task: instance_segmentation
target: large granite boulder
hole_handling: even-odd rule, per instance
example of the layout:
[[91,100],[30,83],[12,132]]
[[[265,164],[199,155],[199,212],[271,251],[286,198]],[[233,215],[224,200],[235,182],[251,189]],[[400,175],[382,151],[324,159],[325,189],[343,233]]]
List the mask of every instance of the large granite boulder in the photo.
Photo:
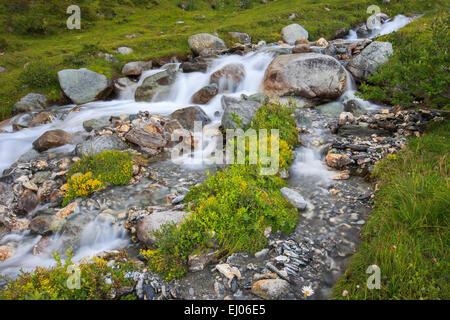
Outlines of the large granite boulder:
[[264,89],[269,96],[297,96],[313,100],[323,101],[336,99],[347,89],[347,76],[346,71],[342,65],[333,57],[317,53],[306,53],[300,54],[282,55],[275,58],[267,68],[264,81]]
[[60,85],[65,94],[76,104],[82,104],[106,98],[112,91],[112,82],[107,77],[103,75],[84,68],[80,69],[66,69],[58,72],[58,77]]

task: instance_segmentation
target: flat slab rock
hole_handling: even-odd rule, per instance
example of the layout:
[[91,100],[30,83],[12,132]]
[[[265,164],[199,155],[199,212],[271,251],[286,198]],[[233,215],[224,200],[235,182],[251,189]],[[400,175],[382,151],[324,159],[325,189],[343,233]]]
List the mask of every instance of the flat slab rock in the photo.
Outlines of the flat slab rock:
[[301,194],[294,190],[289,188],[284,187],[280,190],[283,196],[286,200],[290,201],[293,206],[300,210],[305,210],[307,206],[307,203]]

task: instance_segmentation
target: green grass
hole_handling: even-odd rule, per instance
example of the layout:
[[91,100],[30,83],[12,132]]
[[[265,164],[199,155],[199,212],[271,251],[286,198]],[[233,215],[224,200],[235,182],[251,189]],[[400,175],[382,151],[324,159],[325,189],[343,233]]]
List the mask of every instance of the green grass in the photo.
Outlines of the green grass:
[[431,12],[398,31],[380,38],[380,40],[392,42],[394,50],[394,55],[387,64],[381,66],[375,74],[368,78],[367,82],[362,84],[361,89],[363,98],[391,105],[401,105],[405,107],[412,107],[416,106],[445,109],[450,109],[449,99],[450,95],[450,57],[449,53],[450,45],[450,37],[449,26],[450,16],[447,10],[442,12]]
[[[0,59],[0,66],[5,67],[8,72],[0,74],[0,119],[9,118],[14,105],[21,97],[30,92],[36,92],[46,94],[58,103],[64,103],[63,95],[57,83],[50,86],[32,85],[23,80],[22,74],[27,63],[35,61],[52,65],[56,69],[85,67],[104,74],[111,78],[117,78],[124,63],[135,60],[158,59],[175,55],[184,56],[189,53],[187,39],[189,35],[200,32],[216,32],[225,39],[228,31],[240,31],[249,33],[254,40],[278,41],[282,38],[279,33],[282,27],[293,22],[302,24],[309,32],[312,40],[322,37],[330,39],[339,28],[352,26],[368,17],[366,10],[368,6],[377,3],[383,11],[391,15],[402,13],[421,13],[430,11],[441,10],[446,7],[446,1],[441,0],[425,1],[391,1],[391,5],[382,5],[381,1],[349,0],[331,0],[327,1],[299,0],[270,1],[266,4],[253,2],[250,9],[240,8],[235,1],[193,1],[194,7],[188,11],[180,9],[178,0],[158,1],[80,1],[82,9],[82,30],[68,30],[65,26],[66,16],[64,1],[47,1],[45,6],[37,5],[27,12],[19,11],[14,15],[4,9],[0,15],[0,45],[5,53]],[[23,33],[19,27],[11,31],[11,20],[15,17],[20,20],[24,15],[41,16],[46,26],[45,30],[41,32],[39,28]],[[101,51],[111,53],[115,55],[120,63],[109,63],[96,55]],[[124,56],[113,53],[118,46],[131,46],[134,50],[134,54]],[[292,21],[287,19],[294,11],[299,16]],[[137,37],[129,40],[124,36],[135,33]],[[16,4],[28,3],[28,0],[21,0]],[[9,1],[1,1],[0,5],[4,6]],[[105,18],[100,18],[96,13],[103,14]],[[211,9],[211,3],[215,4],[215,9]],[[177,24],[181,19],[185,24]],[[53,8],[50,13],[48,8]]]
[[[351,264],[345,274],[334,287],[333,299],[450,299],[448,272],[450,267],[449,249],[450,245],[449,222],[450,195],[449,191],[450,149],[450,121],[446,120],[429,128],[430,132],[422,137],[411,139],[406,149],[396,155],[389,157],[378,166],[375,173],[380,189],[375,198],[374,210],[365,228],[360,249],[352,258]],[[365,272],[368,265],[377,264],[381,270],[381,290],[370,290],[365,286],[368,276]],[[344,290],[348,291],[348,297],[341,296]]]

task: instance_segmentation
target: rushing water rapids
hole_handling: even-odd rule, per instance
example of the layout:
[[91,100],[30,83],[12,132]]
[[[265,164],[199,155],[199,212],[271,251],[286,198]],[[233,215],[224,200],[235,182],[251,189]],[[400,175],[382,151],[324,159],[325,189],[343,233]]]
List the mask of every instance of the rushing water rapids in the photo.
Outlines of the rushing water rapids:
[[[98,101],[82,105],[79,112],[69,112],[75,105],[49,108],[57,115],[57,120],[49,124],[14,132],[11,125],[1,128],[10,132],[0,135],[0,172],[8,168],[25,153],[32,149],[32,143],[46,131],[54,129],[62,129],[71,133],[83,132],[83,122],[92,119],[108,119],[112,116],[135,114],[141,111],[147,111],[153,114],[167,115],[179,109],[193,105],[191,101],[193,94],[208,84],[212,73],[231,63],[240,63],[244,66],[246,76],[234,92],[225,95],[238,97],[243,94],[250,95],[260,91],[266,69],[275,55],[271,46],[242,56],[236,55],[222,56],[214,60],[206,73],[178,73],[169,95],[162,102],[156,97],[153,102],[135,102],[133,93],[146,77],[163,69],[150,70],[143,73],[139,82],[127,88],[116,101]],[[33,235],[28,231],[9,233],[0,239],[0,245],[12,242],[19,243],[15,255],[9,259],[0,263],[0,274],[15,277],[21,268],[26,271],[32,270],[37,266],[50,266],[54,263],[51,253],[55,251],[63,251],[68,247],[75,247],[75,261],[108,250],[123,248],[131,246],[127,232],[124,228],[94,215],[100,208],[93,208],[87,212],[75,212],[75,220],[79,229],[76,239],[71,239],[72,234],[53,233],[49,240],[50,244],[42,255],[33,255],[33,249],[42,237]],[[309,134],[303,136],[303,145],[295,150],[295,159],[291,169],[291,177],[289,182],[293,188],[298,188],[312,206],[305,214],[305,223],[310,223],[313,231],[322,232],[320,218],[320,205],[316,202],[333,200],[323,192],[331,182],[331,178],[334,173],[325,166],[320,148],[314,141],[328,139],[329,131],[324,126],[329,119],[311,111],[300,111],[302,119],[308,121],[304,126],[309,128]],[[171,185],[175,188],[181,187],[179,178],[191,175],[197,179],[204,179],[204,165],[189,157],[176,165],[163,162],[153,164],[155,171],[161,170],[166,180],[172,178]],[[120,214],[143,199],[133,195],[135,186],[124,186],[105,191],[120,204],[111,208],[115,214]],[[220,125],[223,111],[221,104],[222,94],[218,94],[202,108],[212,121],[208,126],[213,129]],[[373,31],[371,37],[386,34],[402,27],[413,19],[403,16],[398,16],[383,24],[380,29]],[[333,104],[339,104],[348,99],[359,99],[354,96],[356,85],[348,72],[348,90]],[[368,185],[359,179],[348,181],[352,188],[364,192],[368,192]],[[68,154],[74,150],[75,145],[68,145],[51,150],[52,153]],[[379,108],[368,102],[363,102],[366,110]],[[351,31],[347,40],[358,40],[355,31]],[[213,141],[207,141],[205,148],[211,148]],[[38,207],[35,212],[46,208]],[[163,189],[161,199],[166,194]],[[356,241],[353,234],[351,240]],[[106,202],[104,206],[109,207]]]

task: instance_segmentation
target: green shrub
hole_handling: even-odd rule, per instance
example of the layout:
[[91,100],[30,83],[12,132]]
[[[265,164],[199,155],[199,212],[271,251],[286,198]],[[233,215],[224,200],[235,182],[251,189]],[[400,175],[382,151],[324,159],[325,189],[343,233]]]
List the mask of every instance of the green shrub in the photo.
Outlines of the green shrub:
[[[269,227],[275,232],[290,233],[294,231],[298,217],[298,211],[281,195],[280,188],[287,186],[285,181],[274,175],[260,175],[260,165],[253,165],[245,164],[234,164],[210,177],[201,185],[193,187],[184,199],[189,203],[190,217],[179,226],[173,225],[167,226],[161,231],[154,234],[156,240],[156,250],[150,250],[142,252],[148,260],[149,268],[170,279],[182,276],[186,271],[186,264],[188,256],[194,252],[206,250],[211,246],[211,242],[220,248],[222,252],[230,254],[234,252],[243,251],[254,253],[268,244],[263,232]],[[292,144],[280,139],[280,146],[286,150],[280,152],[280,164],[292,162],[292,148],[297,144],[297,136],[294,122],[290,114],[292,110],[276,105],[268,105],[260,108],[252,124],[259,129],[280,129],[280,135],[289,139]],[[295,143],[293,137],[295,131]]]
[[47,89],[55,87],[59,87],[59,83],[57,75],[57,65],[49,61],[33,61],[26,65],[20,75],[20,80],[31,89]]
[[[99,299],[104,300],[113,298],[112,292],[127,286],[134,286],[134,282],[132,278],[125,278],[126,272],[131,272],[138,269],[132,262],[128,262],[124,257],[115,257],[118,267],[107,267],[107,261],[100,258],[94,259],[94,261],[83,261],[78,265],[80,272],[80,289],[71,289],[67,284],[71,275],[69,267],[73,265],[72,261],[73,255],[69,249],[67,254],[67,258],[63,263],[58,253],[53,254],[56,264],[54,268],[43,268],[39,267],[31,273],[21,273],[17,279],[8,281],[8,287],[5,291],[0,291],[0,299],[17,300],[87,300],[85,299],[95,300]],[[107,284],[104,277],[108,275],[113,284]],[[135,299],[135,297],[129,295],[124,297],[119,297],[122,299]]]
[[87,196],[97,190],[104,186],[111,185],[120,185],[127,184],[133,176],[133,163],[131,155],[127,153],[118,151],[105,151],[92,156],[86,156],[81,159],[72,165],[67,174],[68,178],[66,197],[63,202],[63,206],[67,205],[70,201],[79,196]]
[[419,102],[422,106],[449,109],[450,66],[449,45],[450,44],[449,19],[450,15],[447,13],[434,19],[430,26],[420,29],[400,31],[383,38],[383,40],[392,41],[395,54],[387,64],[379,68],[378,72],[369,77],[366,83],[361,84],[362,98],[393,105],[401,105],[407,107],[415,107]]

